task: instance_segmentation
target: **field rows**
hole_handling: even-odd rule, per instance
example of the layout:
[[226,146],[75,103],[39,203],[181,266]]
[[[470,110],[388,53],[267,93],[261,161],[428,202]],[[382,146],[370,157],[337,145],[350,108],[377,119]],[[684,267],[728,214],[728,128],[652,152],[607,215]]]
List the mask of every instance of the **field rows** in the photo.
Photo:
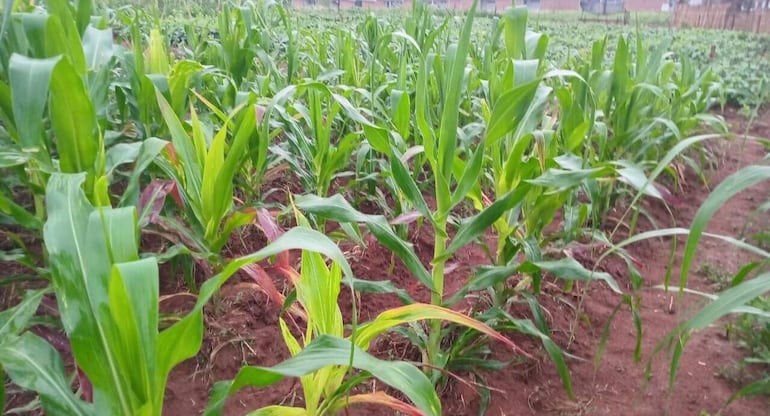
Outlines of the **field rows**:
[[[409,415],[442,415],[440,394],[455,374],[467,375],[506,367],[492,358],[493,343],[527,361],[545,353],[569,396],[573,396],[571,357],[553,337],[542,303],[543,287],[556,285],[568,294],[589,283],[605,286],[638,319],[645,274],[626,248],[635,241],[687,235],[681,268],[670,273],[670,286],[686,288],[697,248],[709,220],[729,197],[770,177],[767,165],[750,166],[725,180],[685,227],[638,232],[638,221],[655,221],[643,202],[672,205],[688,173],[702,181],[714,156],[708,144],[732,137],[717,110],[729,103],[742,105],[746,115],[755,114],[770,92],[767,38],[729,33],[589,25],[558,21],[530,21],[526,7],[512,7],[496,17],[438,13],[417,3],[408,13],[302,12],[271,1],[229,5],[205,15],[164,16],[136,7],[104,8],[89,1],[47,0],[44,8],[21,2],[5,9],[0,49],[0,187],[1,259],[12,271],[0,285],[0,365],[9,379],[9,398],[40,397],[30,405],[48,414],[106,415],[161,415],[169,375],[175,367],[199,354],[220,290],[237,275],[254,283],[281,312],[276,324],[291,358],[271,367],[244,365],[231,380],[216,380],[204,414],[222,415],[228,398],[246,387],[268,387],[290,376],[300,379],[302,400],[260,408],[257,415],[332,415],[354,405],[378,405]],[[674,353],[670,369],[672,384],[688,336],[735,310],[764,317],[768,313],[744,305],[770,288],[766,265],[769,255],[757,242],[707,234],[756,254],[761,259],[738,270],[724,293],[666,336]],[[411,282],[406,286],[354,274],[349,258],[375,241],[390,255],[389,270],[401,269]],[[400,336],[419,353],[419,362],[386,358],[368,349],[385,334]],[[161,280],[176,277],[197,300],[188,310],[168,316],[158,304],[179,294],[162,293]],[[571,247],[588,247],[600,260],[614,255],[626,266],[627,282],[575,259]],[[393,294],[402,304],[361,320],[357,303],[361,293]],[[470,246],[486,254],[482,264],[471,268],[459,287],[449,287],[447,278]],[[431,253],[426,263],[412,242],[414,229],[429,229]],[[369,389],[373,378],[388,388]],[[471,312],[461,307],[481,298]],[[415,288],[429,295],[417,299]]]

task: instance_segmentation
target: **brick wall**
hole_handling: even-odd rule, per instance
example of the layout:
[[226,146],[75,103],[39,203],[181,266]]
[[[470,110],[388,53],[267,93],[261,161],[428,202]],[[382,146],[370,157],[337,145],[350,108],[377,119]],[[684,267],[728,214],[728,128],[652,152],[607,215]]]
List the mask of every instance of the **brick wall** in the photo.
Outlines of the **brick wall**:
[[[540,0],[539,5],[539,10],[548,11],[580,11],[580,0]],[[625,0],[625,9],[631,12],[649,12],[660,11],[663,4],[667,0]],[[435,0],[436,4],[442,1],[445,8],[460,10],[468,10],[472,4],[473,0]],[[511,0],[495,0],[494,3],[483,3],[479,2],[479,9],[489,11],[501,11],[511,6]],[[371,9],[386,8],[387,4],[386,0],[361,0],[361,7]],[[341,0],[341,8],[351,8],[356,7],[356,0]],[[294,0],[293,6],[298,7],[306,6],[305,0]],[[402,0],[404,8],[411,7],[412,0]],[[517,4],[523,4],[522,0],[517,0]]]
[[664,0],[625,0],[625,7],[627,11],[634,12],[659,12],[664,3],[668,5],[668,2]]

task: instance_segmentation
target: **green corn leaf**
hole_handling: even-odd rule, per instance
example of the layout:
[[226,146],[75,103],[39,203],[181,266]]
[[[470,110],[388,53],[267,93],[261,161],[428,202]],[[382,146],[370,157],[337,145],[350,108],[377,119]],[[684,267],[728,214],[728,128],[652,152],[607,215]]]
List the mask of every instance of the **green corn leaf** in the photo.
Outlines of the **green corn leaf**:
[[49,87],[53,70],[62,57],[57,57],[46,59],[34,59],[13,53],[9,62],[9,79],[15,124],[18,132],[22,150],[43,154],[47,152],[47,147],[43,139],[43,127],[42,120],[49,93]]
[[[731,309],[729,313],[734,314],[749,314],[764,318],[770,318],[770,313],[759,308],[743,305],[745,306],[737,306]],[[687,288],[682,288],[682,291],[689,294],[693,294],[713,301],[718,300],[720,296],[719,294],[713,294],[699,291]],[[667,287],[664,285],[657,285],[653,288],[669,291],[668,290],[678,290],[681,288],[675,287]]]
[[9,135],[14,141],[15,146],[6,148],[5,150],[16,149],[18,148],[18,152],[21,152],[21,148],[18,144],[19,140],[18,132],[16,131],[13,113],[13,105],[11,95],[11,89],[9,83],[0,81],[0,119]]
[[[436,170],[436,163],[434,150],[435,146],[435,131],[432,126],[431,113],[428,102],[429,98],[429,83],[430,69],[433,65],[432,64],[435,60],[435,55],[429,54],[420,62],[415,95],[415,122],[424,147],[432,151],[425,153],[434,170]],[[388,154],[390,150],[383,152]]]
[[49,16],[46,22],[45,33],[45,57],[52,57],[60,55],[66,58],[69,57],[69,42],[63,26],[60,19],[54,15]]
[[327,267],[322,256],[318,253],[308,252],[303,252],[300,279],[296,285],[297,293],[297,298],[307,312],[311,324],[316,334],[325,334],[343,337],[343,319],[337,301],[340,293],[341,271],[337,264],[333,263],[331,268]]
[[[645,189],[650,186],[653,182],[657,180],[658,176],[668,168],[673,160],[688,148],[703,141],[722,138],[724,136],[717,134],[707,134],[705,135],[700,135],[687,138],[678,142],[660,159],[655,167],[650,173],[646,182],[640,189]],[[636,206],[639,199],[643,196],[643,192],[638,192],[627,206],[631,207]]]
[[679,287],[685,288],[689,271],[701,236],[704,232],[708,223],[715,213],[731,198],[738,193],[754,185],[764,181],[770,180],[770,166],[749,166],[736,172],[725,179],[714,189],[698,210],[692,222],[688,239],[683,253]]
[[79,75],[85,74],[86,68],[83,47],[81,41],[82,30],[79,30],[76,24],[76,20],[72,13],[69,0],[50,0],[45,3],[50,14],[49,21],[53,18],[59,21],[62,30],[61,39],[51,38],[55,33],[46,34],[46,47],[47,51],[50,43],[59,43],[61,50],[55,53],[63,53],[66,57],[70,59],[72,65]]
[[151,137],[142,141],[141,145],[138,152],[133,169],[127,181],[126,189],[124,191],[118,204],[119,207],[128,206],[137,206],[139,198],[140,177],[160,153],[170,142],[153,137]]
[[526,6],[517,6],[509,8],[503,13],[502,18],[504,33],[505,46],[508,59],[526,59],[526,34],[528,14],[528,10]]
[[61,170],[66,173],[88,172],[93,174],[100,145],[97,133],[95,113],[88,93],[82,80],[68,60],[61,60],[57,64],[51,76],[51,85],[50,108],[51,122],[56,138],[57,146],[60,156]]
[[[46,32],[48,21],[50,16],[42,13],[38,14],[21,13],[18,20],[12,19],[12,23],[11,28],[13,37],[24,38],[26,42],[19,42],[20,50],[28,55],[28,57],[37,59],[48,58],[46,44]],[[28,50],[24,51],[25,47]]]
[[256,211],[252,209],[244,209],[246,210],[233,212],[223,221],[218,239],[215,239],[211,245],[212,250],[221,250],[227,243],[233,232],[238,228],[246,225],[252,223],[256,215]]
[[517,59],[513,61],[514,87],[523,86],[529,83],[535,82],[539,80],[538,71],[540,64],[540,60],[534,59]]
[[10,217],[18,224],[29,230],[40,230],[43,225],[42,220],[23,207],[17,204],[3,192],[0,192],[0,212]]
[[377,215],[371,215],[363,214],[353,208],[340,194],[331,197],[323,198],[313,195],[304,195],[296,198],[295,204],[298,208],[311,214],[341,222],[354,223],[364,223],[380,243],[398,255],[407,267],[423,285],[429,288],[433,288],[433,283],[430,275],[418,258],[411,244],[406,242],[396,235],[384,217]]
[[[630,80],[630,70],[629,66],[630,58],[626,38],[623,36],[619,36],[615,54],[615,58],[612,73],[612,85],[611,90],[612,98],[618,103],[623,103]],[[614,114],[609,107],[612,101],[608,100],[608,106],[605,110],[605,114]],[[628,112],[627,115],[630,116],[632,112]]]
[[[108,288],[109,308],[114,321],[119,327],[120,340],[124,352],[117,357],[124,361],[121,366],[129,371],[123,374],[130,382],[134,400],[143,405],[149,405],[156,411],[161,409],[168,373],[156,373],[158,341],[158,308],[159,278],[157,261],[155,257],[114,265],[113,267]],[[179,343],[186,341],[180,338]]]
[[411,174],[399,157],[391,157],[391,169],[393,178],[400,190],[411,204],[412,204],[423,217],[434,223],[433,216],[422,194],[418,188]]
[[364,124],[363,127],[367,140],[371,147],[377,151],[387,155],[390,155],[392,151],[388,135],[386,130],[372,125]]
[[203,287],[214,290],[218,289],[222,285],[204,284],[201,288],[201,295],[194,309],[180,321],[159,334],[158,339],[157,362],[157,374],[168,375],[175,366],[184,361],[195,356],[200,349],[203,337],[203,322],[202,307],[213,297],[213,291],[203,294]]
[[93,4],[93,0],[78,0],[76,9],[77,27],[80,34],[83,34],[91,19]]
[[[302,349],[302,347],[299,342],[294,336],[291,332],[283,319],[279,317],[279,324],[283,338],[284,338],[284,342],[292,356],[296,355],[300,353]],[[289,299],[287,298],[286,302],[289,302]]]
[[[664,198],[660,191],[651,183],[649,181],[645,173],[640,167],[630,163],[622,161],[616,161],[614,163],[624,167],[617,169],[617,173],[621,176],[622,181],[630,185],[638,191],[644,194],[658,199],[662,199]],[[644,185],[649,183],[649,185]]]
[[[648,239],[691,234],[691,229],[679,228],[669,228],[667,229],[659,229],[637,234],[630,237],[612,246],[602,254],[596,263],[600,263],[607,256],[616,252],[629,245]],[[725,242],[753,254],[766,258],[770,258],[770,252],[732,237],[712,233],[702,232],[701,236],[712,238]]]
[[548,329],[544,311],[537,298],[526,292],[524,295],[530,307],[537,328],[528,328],[528,333],[538,336],[541,340],[546,351],[549,357],[556,367],[565,389],[569,397],[574,400],[574,393],[572,387],[571,376],[565,360],[565,354],[558,346],[548,335],[550,332]]
[[732,403],[734,400],[745,397],[750,397],[770,394],[770,376],[767,376],[761,379],[743,386],[728,399],[727,404]]
[[204,414],[208,416],[221,415],[226,398],[246,386],[262,387],[271,385],[287,377],[301,377],[329,366],[348,366],[352,349],[356,350],[353,356],[353,367],[370,373],[386,384],[400,391],[427,415],[441,415],[441,406],[432,384],[425,374],[411,364],[399,361],[391,362],[375,358],[346,340],[326,335],[322,335],[311,342],[302,352],[271,368],[257,367],[243,367],[234,380],[217,383],[214,387],[211,400]]
[[43,408],[47,414],[61,414],[81,416],[97,415],[93,405],[80,400],[72,393],[69,382],[65,375],[64,365],[57,351],[41,338],[31,333],[27,332],[11,341],[0,344],[0,363],[14,383],[26,389],[38,392],[41,397]]
[[612,276],[604,272],[597,272],[588,270],[573,258],[566,257],[561,259],[549,261],[526,262],[520,266],[519,270],[530,274],[539,271],[543,271],[548,272],[559,278],[567,280],[578,280],[582,281],[599,280],[605,281],[612,290],[619,294],[623,293],[617,283]]
[[186,107],[190,82],[195,75],[203,70],[203,65],[197,61],[187,60],[180,60],[174,64],[168,77],[171,103],[172,107],[177,115],[182,116]]
[[403,91],[399,90],[394,90],[391,94],[391,109],[393,124],[395,128],[404,140],[408,139],[410,134],[411,106],[409,95]]
[[89,25],[85,30],[82,41],[82,47],[84,51],[85,66],[88,71],[99,71],[110,62],[114,54],[113,34],[111,29],[98,30]]
[[556,188],[560,190],[571,188],[581,184],[587,179],[599,177],[608,172],[608,168],[595,168],[570,170],[554,169],[550,169],[535,179],[527,180],[528,183],[539,186]]
[[[245,109],[245,113],[239,124],[227,153],[217,174],[214,191],[210,193],[203,194],[204,198],[215,198],[214,211],[215,218],[220,222],[233,206],[233,185],[236,176],[241,167],[249,145],[254,139],[259,140],[259,146],[262,152],[266,152],[267,137],[255,135],[257,123],[256,117],[257,107],[249,104]],[[235,109],[233,117],[241,109]],[[260,168],[265,168],[263,164]]]
[[205,225],[199,206],[201,200],[202,201],[201,189],[202,185],[202,165],[203,161],[198,161],[198,152],[195,147],[193,140],[191,140],[181,122],[169,104],[159,90],[156,89],[156,99],[164,119],[169,129],[175,154],[178,158],[183,174],[180,183],[188,197],[194,212],[201,221]]
[[109,147],[105,153],[104,168],[105,170],[104,174],[111,178],[113,177],[120,166],[132,163],[136,160],[143,144],[143,142],[133,142],[129,143],[119,143]]
[[502,138],[507,134],[514,130],[522,119],[520,116],[525,114],[537,91],[540,84],[540,80],[536,80],[529,83],[518,86],[502,94],[495,103],[488,125],[485,141],[487,146],[493,146]]
[[469,163],[466,165],[462,175],[457,177],[460,177],[457,187],[452,195],[450,207],[453,207],[460,203],[473,188],[478,185],[480,178],[484,160],[484,142],[481,142],[471,157]]
[[516,264],[501,266],[485,266],[478,269],[472,279],[467,284],[467,290],[472,291],[477,291],[492,287],[505,281],[517,272],[520,265]]
[[0,25],[0,41],[4,41],[8,23],[10,20],[11,14],[13,10],[14,0],[4,0],[3,5],[2,23]]
[[[68,307],[60,309],[62,323],[70,338],[75,359],[95,386],[111,387],[103,392],[109,397],[103,403],[116,412],[131,412],[130,388],[123,374],[118,355],[116,335],[109,316],[104,315],[108,299],[107,293],[111,259],[129,259],[133,253],[123,253],[123,249],[136,246],[136,240],[132,243],[125,240],[136,239],[135,220],[126,223],[121,211],[110,211],[98,212],[88,203],[80,187],[85,178],[84,174],[53,174],[49,180],[46,191],[46,204],[49,214],[43,233],[51,265],[53,281],[57,291],[57,298]],[[103,224],[102,217],[108,222]]]
[[226,200],[231,200],[231,193],[227,194],[227,189],[216,189],[216,183],[224,161],[224,154],[226,143],[227,130],[224,126],[214,137],[209,147],[203,167],[203,171],[201,185],[200,194],[202,198],[200,202],[201,206],[201,218],[206,231],[204,238],[208,241],[213,241],[216,237],[219,230],[220,221],[224,213],[220,207],[219,201]]
[[670,386],[674,386],[681,356],[691,333],[702,329],[712,324],[722,317],[735,311],[735,309],[744,305],[751,300],[770,290],[770,273],[764,273],[750,280],[744,282],[721,293],[717,299],[711,302],[690,319],[679,326],[660,344],[656,350],[665,342],[675,343],[673,358],[671,362],[670,381]]
[[[461,94],[463,87],[463,80],[467,63],[466,61],[469,49],[474,17],[478,1],[474,0],[468,12],[465,16],[465,21],[460,36],[458,44],[454,45],[455,51],[451,46],[447,54],[447,64],[451,65],[446,85],[446,96],[443,106],[437,146],[439,169],[436,173],[447,183],[443,186],[438,181],[436,187],[446,188],[447,193],[437,189],[438,195],[442,193],[448,194],[448,188],[451,178],[457,140],[457,132]],[[444,201],[438,201],[439,205]]]
[[0,345],[9,337],[19,335],[26,327],[30,319],[35,315],[43,296],[50,291],[47,289],[31,290],[26,292],[22,300],[18,305],[0,312]]
[[471,242],[476,238],[481,235],[505,213],[521,202],[527,195],[532,187],[526,184],[521,185],[501,198],[498,199],[488,207],[475,216],[462,223],[447,249],[434,260],[447,260],[458,250]]

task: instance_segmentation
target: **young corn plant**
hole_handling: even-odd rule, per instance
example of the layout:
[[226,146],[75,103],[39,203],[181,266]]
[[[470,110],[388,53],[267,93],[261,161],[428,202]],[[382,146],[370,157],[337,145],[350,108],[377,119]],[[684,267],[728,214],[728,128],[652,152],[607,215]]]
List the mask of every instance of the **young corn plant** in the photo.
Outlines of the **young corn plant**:
[[[277,104],[290,97],[294,100],[275,107],[280,115],[288,148],[284,149],[278,145],[273,146],[273,150],[284,158],[302,181],[304,188],[321,196],[327,196],[334,179],[344,175],[351,175],[345,170],[349,165],[349,160],[354,151],[360,147],[362,132],[347,126],[350,121],[360,125],[370,131],[381,130],[365,118],[345,96],[334,92],[327,86],[319,82],[308,82],[290,86],[279,92],[273,100]],[[306,98],[307,105],[300,100]]]
[[[489,251],[493,265],[479,268],[477,272],[449,302],[459,300],[470,291],[488,290],[492,300],[491,309],[479,311],[477,318],[497,329],[513,330],[541,339],[547,352],[559,371],[566,391],[572,395],[570,378],[563,351],[550,339],[548,326],[537,298],[544,272],[566,281],[602,279],[619,292],[618,284],[607,273],[591,273],[571,257],[555,258],[544,250],[558,235],[552,235],[559,230],[545,231],[554,221],[557,213],[577,192],[586,176],[600,174],[599,170],[586,170],[579,159],[570,153],[585,141],[590,130],[591,108],[584,109],[585,118],[571,117],[567,129],[558,126],[556,114],[548,114],[553,107],[561,107],[567,115],[574,115],[574,110],[560,103],[572,104],[570,81],[585,84],[575,72],[561,70],[547,70],[544,60],[548,37],[527,30],[527,8],[511,8],[503,14],[496,36],[503,36],[504,49],[495,57],[495,49],[488,49],[477,55],[486,57],[486,65],[500,70],[484,71],[489,78],[478,106],[484,110],[486,129],[484,139],[486,150],[482,179],[467,195],[481,213],[495,205],[499,212],[490,227],[495,230],[496,244]],[[521,302],[530,306],[534,322],[513,317],[508,311],[510,303]],[[452,344],[452,350],[459,355],[464,347],[474,348],[475,341],[470,331],[463,331]],[[582,225],[578,217],[575,221],[565,220],[563,235],[567,237]],[[521,275],[522,279],[511,289],[506,284],[512,275]],[[471,354],[485,353],[481,348]],[[508,198],[507,205],[499,205]]]
[[[595,164],[611,161],[617,166],[617,178],[638,190],[640,184],[645,182],[645,175],[656,167],[658,160],[683,139],[705,127],[725,131],[724,122],[705,112],[720,100],[724,92],[718,79],[709,70],[697,75],[686,58],[677,63],[672,59],[668,43],[662,43],[649,50],[638,33],[634,50],[628,37],[619,37],[610,67],[605,67],[606,38],[593,44],[590,61],[576,64],[577,70],[590,85],[598,110],[593,135],[596,146],[585,146],[584,158]],[[626,190],[622,187],[615,187],[615,181],[594,181],[589,184],[589,193],[595,206],[596,219],[600,221]],[[656,183],[644,190],[646,194],[658,198],[665,198],[668,192]],[[684,153],[678,157],[699,173],[699,165]],[[666,171],[676,183],[679,176],[674,166],[666,166]],[[581,91],[580,95],[585,99],[589,96]]]
[[[156,218],[160,226],[175,235],[176,242],[187,246],[200,259],[210,263],[216,270],[222,267],[221,251],[234,231],[239,227],[251,222],[257,212],[248,208],[234,209],[234,184],[236,176],[241,170],[250,146],[262,146],[266,143],[260,136],[264,129],[258,129],[259,107],[251,102],[246,102],[226,117],[220,113],[223,124],[219,131],[212,137],[194,107],[190,106],[190,119],[189,129],[181,122],[164,96],[158,91],[157,99],[171,136],[171,146],[166,151],[164,159],[158,161],[159,166],[174,180],[175,188],[186,213],[189,228],[171,218]],[[232,141],[228,144],[227,139],[232,130]],[[258,173],[264,171],[259,167]]]
[[[352,289],[354,281],[348,264],[337,248],[330,267],[326,265],[323,256],[316,252],[302,251],[300,271],[295,270],[285,262],[276,264],[295,290],[299,312],[294,312],[295,316],[305,320],[307,325],[301,340],[295,338],[284,318],[279,319],[282,333],[292,358],[271,368],[255,367],[243,367],[234,380],[216,383],[206,415],[221,415],[226,397],[247,386],[267,386],[287,377],[299,377],[303,388],[305,407],[270,406],[257,410],[256,414],[332,415],[352,405],[370,403],[384,405],[403,413],[413,415],[441,415],[441,406],[430,379],[411,363],[379,360],[366,352],[375,337],[399,325],[424,320],[445,320],[471,327],[502,342],[515,349],[515,345],[494,330],[459,313],[438,306],[417,303],[381,312],[374,320],[359,326],[354,313],[350,337],[345,337],[344,325],[338,299],[344,275]],[[382,392],[353,393],[353,389],[372,377],[376,378],[404,394],[411,402],[411,405]],[[297,222],[302,227],[309,227],[306,219],[297,213]]]
[[[34,293],[28,296],[16,312],[17,316],[1,325],[5,333],[0,344],[0,364],[18,386],[39,393],[45,413],[83,415],[122,414],[160,415],[168,375],[175,365],[195,354],[200,346],[202,330],[202,316],[191,317],[199,323],[197,331],[180,333],[175,326],[159,333],[158,292],[159,277],[156,258],[139,258],[139,231],[135,208],[112,208],[108,205],[93,206],[87,199],[82,187],[86,180],[86,173],[70,174],[53,173],[46,187],[47,218],[44,229],[44,238],[50,264],[53,287],[58,303],[59,314],[76,364],[80,372],[78,394],[72,392],[69,377],[65,374],[63,361],[56,349],[34,333],[19,331],[19,319],[33,315],[40,297]],[[97,200],[107,201],[107,195],[99,195]]]

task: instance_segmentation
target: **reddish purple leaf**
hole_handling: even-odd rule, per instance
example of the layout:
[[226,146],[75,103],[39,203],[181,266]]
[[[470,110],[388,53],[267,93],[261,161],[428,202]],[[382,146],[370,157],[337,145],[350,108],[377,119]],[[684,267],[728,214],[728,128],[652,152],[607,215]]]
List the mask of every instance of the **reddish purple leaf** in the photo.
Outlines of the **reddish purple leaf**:
[[140,196],[138,205],[139,219],[140,226],[143,227],[148,224],[157,223],[160,212],[164,204],[167,195],[176,189],[175,182],[168,180],[153,180],[142,192]]
[[[284,230],[279,226],[269,211],[263,208],[259,208],[256,213],[257,225],[266,237],[268,242],[272,242],[284,234]],[[289,251],[285,251],[276,255],[276,262],[278,267],[283,269],[289,267]]]

